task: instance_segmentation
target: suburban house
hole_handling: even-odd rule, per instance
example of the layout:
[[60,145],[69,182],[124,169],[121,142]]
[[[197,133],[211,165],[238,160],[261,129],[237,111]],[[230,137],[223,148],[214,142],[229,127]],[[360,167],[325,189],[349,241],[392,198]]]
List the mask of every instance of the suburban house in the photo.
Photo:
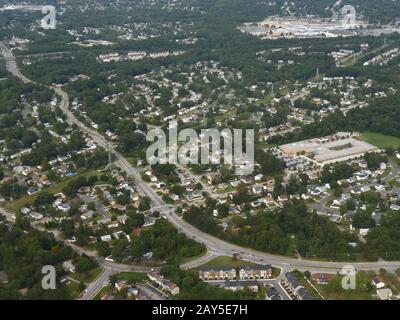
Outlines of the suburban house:
[[74,273],[76,272],[76,268],[74,264],[73,264],[71,260],[66,260],[68,261],[63,262],[63,269],[68,272]]
[[130,286],[126,280],[120,280],[115,283],[115,289],[116,287],[117,291],[119,291],[130,288]]
[[282,300],[282,298],[280,294],[279,294],[275,288],[271,287],[271,288],[267,290],[266,295],[266,300],[273,301]]
[[219,267],[217,268],[200,268],[199,273],[199,278],[204,281],[209,280],[235,280],[236,278],[236,272],[235,268],[229,267]]
[[253,266],[249,266],[243,267],[239,269],[239,279],[266,279],[271,278],[272,274],[272,266],[270,265],[257,265]]
[[372,279],[372,283],[376,289],[381,289],[385,287],[386,286],[382,279],[378,276],[377,276]]
[[328,284],[328,282],[334,278],[334,275],[330,274],[322,273],[311,274],[311,280],[316,283],[319,284]]
[[225,288],[223,289],[230,290],[236,292],[236,291],[240,291],[246,288],[250,289],[253,292],[258,292],[259,290],[259,285],[257,281],[255,280],[250,280],[240,281],[238,280],[234,281],[230,280],[226,280],[223,287]]
[[199,271],[199,278],[204,281],[211,280],[236,280],[237,278],[240,280],[255,279],[266,279],[271,278],[272,274],[272,265],[252,265],[242,267],[237,270],[231,267],[205,268],[201,268]]
[[147,275],[150,280],[154,282],[163,289],[173,295],[179,294],[179,288],[176,284],[171,281],[167,279],[158,272],[151,272],[147,274]]
[[284,287],[286,291],[298,300],[315,300],[299,281],[292,273],[289,272],[285,274],[285,275],[281,282]]

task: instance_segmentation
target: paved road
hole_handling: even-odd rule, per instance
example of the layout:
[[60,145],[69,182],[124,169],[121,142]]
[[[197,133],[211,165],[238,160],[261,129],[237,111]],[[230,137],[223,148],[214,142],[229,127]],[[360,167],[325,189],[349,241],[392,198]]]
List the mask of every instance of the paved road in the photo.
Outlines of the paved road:
[[[268,263],[277,267],[289,269],[309,270],[315,272],[330,272],[335,273],[343,268],[347,263],[329,262],[302,260],[265,253],[231,244],[200,231],[177,216],[174,212],[150,186],[142,180],[137,170],[129,164],[122,154],[117,151],[112,144],[105,139],[102,135],[95,131],[88,128],[75,117],[69,109],[69,99],[67,93],[59,88],[51,87],[62,99],[60,106],[61,110],[66,114],[69,123],[77,125],[79,129],[87,134],[100,146],[114,154],[117,160],[115,164],[132,177],[139,193],[150,198],[152,203],[153,209],[158,211],[164,215],[173,225],[188,236],[206,245],[209,251],[221,255],[226,255],[230,256],[235,253],[239,253],[241,258],[258,263]],[[380,262],[350,263],[359,270],[378,270],[381,268],[385,268],[389,270],[394,270],[400,267],[400,262]],[[10,72],[24,81],[31,81],[20,73],[12,54],[4,45],[0,44],[1,51],[7,61],[7,67]],[[196,266],[196,261],[188,263],[193,267]],[[183,268],[189,265],[184,263]]]
[[389,160],[389,163],[392,168],[390,173],[382,179],[385,183],[387,183],[391,180],[395,179],[398,175],[400,171],[400,169],[396,161],[392,160]]
[[32,82],[27,78],[20,72],[18,68],[14,57],[11,51],[1,42],[0,43],[0,51],[2,55],[3,55],[6,62],[6,66],[7,70],[19,78],[25,83],[27,83]]
[[94,282],[90,283],[84,293],[79,299],[82,300],[91,300],[95,298],[95,297],[98,293],[105,285],[109,284],[109,279],[111,275],[115,273],[116,272],[109,269],[104,269],[102,273]]

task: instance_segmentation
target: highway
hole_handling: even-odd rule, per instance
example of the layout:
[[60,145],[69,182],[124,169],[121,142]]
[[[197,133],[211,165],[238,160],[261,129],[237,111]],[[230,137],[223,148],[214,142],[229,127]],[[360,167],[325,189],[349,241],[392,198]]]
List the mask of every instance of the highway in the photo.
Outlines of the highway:
[[115,272],[109,269],[105,269],[95,281],[89,284],[83,294],[79,299],[82,300],[93,300],[98,293],[105,285],[109,284],[109,279],[111,275],[115,273]]
[[[116,158],[115,164],[132,177],[137,189],[140,194],[149,197],[152,203],[152,209],[158,211],[164,216],[180,231],[199,242],[207,246],[209,256],[215,256],[220,255],[231,256],[234,254],[239,254],[241,258],[252,262],[269,264],[282,269],[297,269],[303,271],[308,270],[314,272],[325,272],[336,273],[341,270],[344,266],[351,264],[358,270],[373,270],[377,271],[382,268],[392,271],[400,267],[400,262],[385,262],[345,263],[307,260],[275,255],[246,248],[235,245],[216,238],[199,230],[183,220],[175,214],[173,208],[165,203],[162,199],[147,183],[142,180],[140,175],[136,169],[129,164],[122,154],[115,150],[114,146],[110,143],[99,133],[88,128],[75,117],[69,109],[69,99],[67,93],[61,89],[56,87],[51,87],[61,98],[60,107],[67,117],[69,123],[77,125],[80,130],[87,134],[100,146],[114,154]],[[7,70],[24,81],[31,81],[24,76],[20,72],[12,54],[4,45],[0,43],[0,48],[7,62]],[[199,266],[204,259],[203,257],[182,265],[185,269]]]

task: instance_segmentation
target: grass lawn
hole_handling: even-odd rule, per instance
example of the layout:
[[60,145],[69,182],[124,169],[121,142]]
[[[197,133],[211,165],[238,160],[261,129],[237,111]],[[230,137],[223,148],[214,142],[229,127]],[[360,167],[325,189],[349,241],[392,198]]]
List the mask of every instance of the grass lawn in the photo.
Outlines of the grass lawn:
[[325,285],[315,285],[318,289],[323,295],[327,300],[375,300],[377,299],[372,296],[372,294],[365,292],[360,292],[356,290],[343,290],[339,292],[331,292],[327,290],[325,290]]
[[103,270],[101,267],[97,267],[87,272],[81,273],[70,274],[70,277],[75,280],[79,282],[88,283],[92,282],[101,274]]
[[257,143],[257,148],[259,148],[263,150],[268,149],[275,147],[277,146],[273,144],[269,144],[268,142],[264,141],[262,142]]
[[383,280],[392,290],[394,295],[398,295],[400,292],[400,281],[396,274],[392,273],[388,273],[382,276]]
[[273,267],[272,268],[272,277],[270,278],[274,279],[278,277],[278,275],[279,277],[281,273],[281,269]]
[[181,264],[186,263],[190,261],[195,260],[205,255],[206,253],[206,251],[196,256],[190,257],[185,257],[180,259],[180,262]]
[[230,185],[228,185],[227,188],[218,190],[215,192],[218,194],[224,194],[230,192],[232,192],[236,190],[236,188]]
[[71,281],[70,282],[67,286],[68,290],[70,294],[71,298],[76,299],[78,298],[81,292],[80,289],[80,285],[78,283]]
[[106,285],[108,286],[104,286],[97,294],[94,298],[93,300],[101,300],[101,298],[104,294],[111,293],[112,291],[112,289],[110,285]]
[[393,179],[387,182],[389,183],[389,184],[395,187],[400,188],[400,183],[395,180],[397,179]]
[[[274,95],[271,94],[273,93],[269,93],[269,94],[264,97],[265,98],[260,99],[257,103],[257,105],[261,106],[264,105],[271,103],[272,99],[273,101]],[[270,88],[269,90],[271,90]]]
[[135,167],[137,166],[137,158],[135,157],[128,157],[127,159],[130,164]]
[[324,289],[324,285],[319,285],[317,286],[319,290],[327,300],[377,300],[373,298],[371,294],[365,293],[361,293],[357,291],[353,290],[344,290],[341,292],[326,292]]
[[230,118],[234,117],[236,114],[236,109],[232,109],[230,110],[229,110],[225,113],[221,115],[218,115],[213,118],[213,120],[217,122],[221,122]]
[[7,204],[5,207],[10,210],[17,213],[19,212],[21,208],[31,205],[35,201],[39,194],[46,191],[52,194],[56,194],[62,191],[67,184],[71,181],[75,180],[79,177],[85,177],[87,178],[91,176],[98,175],[97,170],[88,170],[74,177],[70,178],[64,178],[58,183],[51,186],[47,188],[42,189],[41,191],[34,194],[25,196],[13,202]]
[[374,289],[370,283],[373,276],[365,272],[358,272],[356,278],[356,290],[346,290],[342,288],[341,282],[343,277],[341,276],[337,276],[328,283],[329,284],[321,285],[314,284],[326,299],[331,300],[376,300],[375,293]]
[[116,279],[121,280],[125,280],[130,284],[138,283],[143,282],[148,279],[147,275],[146,273],[134,272],[121,272],[123,273],[119,273],[116,275]]
[[83,250],[84,248],[85,250],[93,252],[96,251],[96,245],[94,244],[89,244],[85,246],[83,246]]
[[223,266],[237,268],[239,267],[255,265],[254,263],[249,262],[232,258],[232,257],[225,256],[221,256],[213,259],[205,263],[202,267],[206,267],[210,268],[215,267],[221,267]]
[[363,132],[365,133],[362,133],[359,139],[367,142],[382,149],[386,148],[391,147],[396,149],[400,147],[400,138],[399,138],[392,136],[385,135],[377,133],[367,132]]

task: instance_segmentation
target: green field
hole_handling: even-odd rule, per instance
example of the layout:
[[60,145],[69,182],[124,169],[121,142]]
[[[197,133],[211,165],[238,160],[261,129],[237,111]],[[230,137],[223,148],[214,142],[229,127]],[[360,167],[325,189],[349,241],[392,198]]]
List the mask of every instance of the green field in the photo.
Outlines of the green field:
[[97,294],[94,298],[93,300],[101,300],[101,299],[103,295],[111,293],[113,289],[110,285],[107,285],[103,287]]
[[365,141],[369,143],[382,149],[386,148],[391,147],[395,149],[400,148],[400,138],[399,138],[392,136],[385,135],[377,133],[367,132],[363,132],[359,138],[359,140]]
[[212,119],[217,122],[221,122],[233,117],[236,115],[236,110],[234,109],[230,109],[232,110],[229,110],[225,113],[221,115],[216,116]]
[[181,264],[186,263],[197,259],[200,258],[206,254],[206,252],[204,252],[196,256],[190,257],[181,258],[180,261]]
[[359,271],[356,276],[356,290],[344,290],[341,283],[343,276],[337,276],[333,279],[327,284],[324,285],[313,283],[327,300],[375,300],[375,290],[370,284],[373,276],[363,271]]
[[134,272],[122,272],[116,275],[116,277],[117,280],[126,280],[129,284],[133,284],[143,282],[148,279],[147,275],[146,273]]
[[76,299],[78,298],[81,292],[80,288],[80,284],[72,281],[71,280],[69,284],[67,284],[67,288],[71,296],[71,298]]
[[85,283],[89,283],[92,282],[98,278],[103,271],[104,270],[100,267],[98,267],[83,273],[77,273],[68,275],[73,279],[79,282]]

